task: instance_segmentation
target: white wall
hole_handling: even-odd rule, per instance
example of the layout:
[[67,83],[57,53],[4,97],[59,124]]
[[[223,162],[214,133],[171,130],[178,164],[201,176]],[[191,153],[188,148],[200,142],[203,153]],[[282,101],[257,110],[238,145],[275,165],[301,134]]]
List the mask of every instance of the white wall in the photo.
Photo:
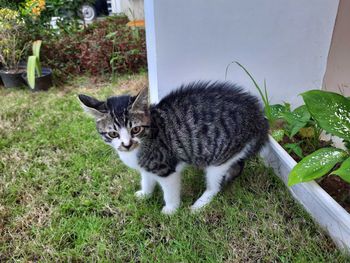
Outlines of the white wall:
[[112,13],[123,13],[128,16],[129,20],[143,20],[144,18],[144,1],[142,0],[111,0],[112,9]]
[[[299,102],[298,94],[308,89],[316,89],[321,87],[326,65],[338,3],[336,0],[268,0],[261,1],[242,0],[145,0],[145,9],[150,86],[151,90],[151,101],[156,101],[165,95],[179,84],[193,80],[224,80],[226,65],[235,59],[247,67],[257,80],[261,83],[266,79],[269,93],[273,102],[280,102],[284,101]],[[238,67],[233,65],[229,70],[228,79],[243,85],[255,93],[255,90],[247,76]]]

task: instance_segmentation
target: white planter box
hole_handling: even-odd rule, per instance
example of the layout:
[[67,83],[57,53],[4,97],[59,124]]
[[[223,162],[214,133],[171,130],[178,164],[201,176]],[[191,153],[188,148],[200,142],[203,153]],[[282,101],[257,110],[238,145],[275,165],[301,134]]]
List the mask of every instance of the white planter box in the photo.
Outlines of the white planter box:
[[[350,254],[350,214],[342,207],[326,192],[314,181],[302,183],[288,188],[292,195],[308,212],[312,217],[330,236],[339,248],[345,250]],[[283,181],[287,186],[288,175],[291,170],[296,164],[294,160],[271,136],[269,142],[261,154],[266,164],[274,169],[275,172]]]

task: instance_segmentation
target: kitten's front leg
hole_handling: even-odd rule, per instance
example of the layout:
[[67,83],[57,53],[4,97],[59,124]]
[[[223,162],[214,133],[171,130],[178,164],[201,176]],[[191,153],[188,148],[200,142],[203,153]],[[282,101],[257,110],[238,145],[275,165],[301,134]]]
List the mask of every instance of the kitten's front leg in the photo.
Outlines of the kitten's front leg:
[[180,204],[181,181],[181,179],[180,172],[175,172],[165,177],[158,177],[157,181],[160,185],[163,191],[164,197],[165,205],[162,210],[163,215],[164,214],[171,214],[175,213]]
[[141,190],[137,191],[135,194],[136,197],[140,199],[143,199],[149,197],[153,192],[155,188],[156,182],[155,175],[152,174],[145,171],[141,171]]

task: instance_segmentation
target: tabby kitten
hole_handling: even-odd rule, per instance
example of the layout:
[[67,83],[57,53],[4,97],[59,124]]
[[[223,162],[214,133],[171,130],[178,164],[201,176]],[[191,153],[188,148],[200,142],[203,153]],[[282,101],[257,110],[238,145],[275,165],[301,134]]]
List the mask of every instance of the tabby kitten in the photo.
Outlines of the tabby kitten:
[[262,109],[257,98],[249,94],[233,84],[226,82],[195,82],[182,86],[165,97],[157,104],[149,105],[147,88],[143,89],[136,97],[126,95],[108,98],[105,102],[85,95],[78,95],[83,108],[96,119],[97,129],[104,141],[116,149],[121,160],[128,166],[138,170],[141,174],[141,189],[135,193],[138,198],[148,197],[154,189],[157,182],[163,190],[165,205],[161,211],[166,214],[174,213],[180,204],[180,191],[181,181],[180,174],[185,164],[197,166],[205,170],[207,188],[200,198],[192,205],[191,210],[197,210],[208,204],[219,191],[223,183],[229,181],[241,172],[245,160],[259,151],[267,140],[268,136],[268,122],[264,117]]

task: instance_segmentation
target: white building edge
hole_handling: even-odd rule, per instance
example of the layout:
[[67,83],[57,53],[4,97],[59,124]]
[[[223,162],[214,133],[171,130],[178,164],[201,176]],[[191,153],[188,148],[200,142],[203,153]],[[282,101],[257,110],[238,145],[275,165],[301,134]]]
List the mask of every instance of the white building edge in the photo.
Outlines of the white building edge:
[[[327,62],[339,1],[329,0],[267,0],[263,1],[227,0],[210,0],[206,1],[194,0],[145,0],[144,4],[146,27],[150,93],[152,102],[156,102],[170,91],[183,83],[195,80],[224,80],[226,66],[232,61],[238,61],[246,67],[260,84],[266,79],[269,96],[273,103],[287,101],[296,105],[301,102],[299,94],[307,90],[321,88]],[[245,73],[235,65],[231,65],[228,73],[227,80],[240,84],[255,94],[256,90]]]

